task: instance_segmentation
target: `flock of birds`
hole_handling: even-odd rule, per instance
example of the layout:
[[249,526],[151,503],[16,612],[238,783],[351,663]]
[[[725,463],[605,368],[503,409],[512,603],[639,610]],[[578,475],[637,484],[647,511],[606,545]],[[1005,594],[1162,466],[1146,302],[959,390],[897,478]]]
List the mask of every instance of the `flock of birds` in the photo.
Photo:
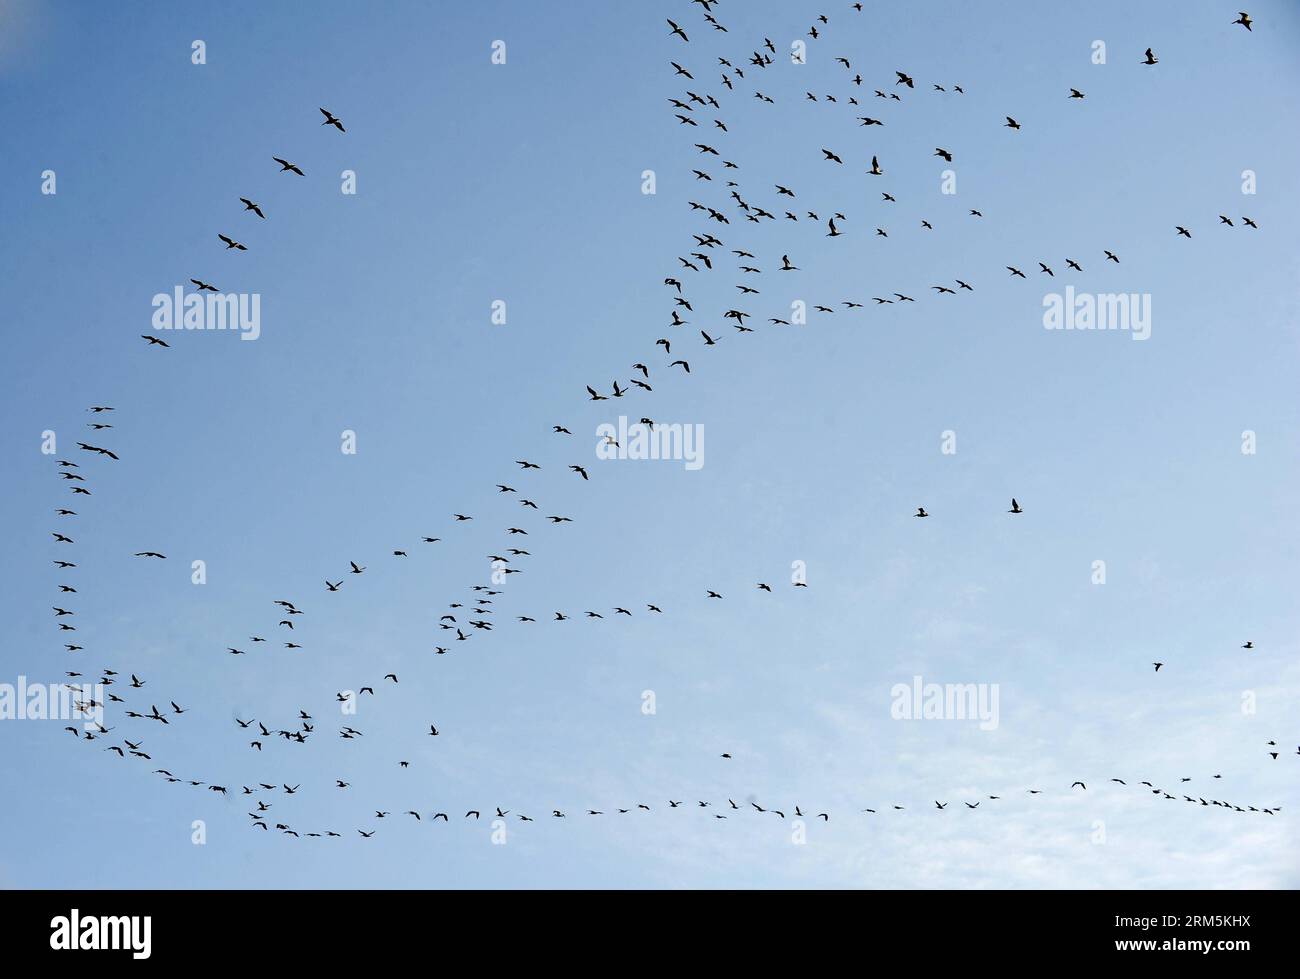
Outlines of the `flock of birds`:
[[[809,259],[801,254],[761,255],[748,247],[741,229],[766,222],[788,221],[801,227],[815,226],[816,240],[849,238],[860,217],[828,197],[826,188],[796,189],[791,181],[771,185],[742,183],[745,168],[737,161],[724,106],[773,66],[777,47],[766,37],[745,57],[700,54],[689,66],[670,60],[674,83],[687,86],[667,99],[678,124],[689,129],[710,128],[712,141],[692,144],[704,161],[692,173],[704,200],[689,200],[689,213],[700,222],[673,273],[662,281],[670,291],[669,326],[684,329],[706,304],[699,298],[713,278],[734,273],[741,302],[721,302],[718,316],[741,336],[756,333],[754,312],[740,307],[761,294],[767,276],[798,276]],[[448,606],[439,619],[432,654],[447,655],[458,644],[491,634],[504,624],[510,598],[506,583],[519,574],[574,521],[573,494],[598,481],[571,449],[572,429],[557,423],[549,431],[551,450],[512,460],[511,483],[495,483],[493,496],[518,517],[509,518],[485,554],[491,572]],[[180,766],[162,756],[153,742],[191,713],[168,693],[156,693],[145,677],[105,667],[96,671],[67,670],[68,686],[79,692],[78,710],[119,713],[131,736],[96,721],[92,730],[67,727],[79,741],[119,758],[160,765],[150,771],[166,782],[248,799],[250,827],[294,837],[342,837],[336,830],[305,826],[281,811],[302,786],[292,778],[240,781],[175,774]],[[548,806],[535,811],[552,819],[690,808],[718,821],[743,814],[831,820],[831,811],[782,803],[777,806],[727,800],[629,801],[600,808]],[[885,127],[917,89],[917,78],[899,69],[869,97],[861,96],[865,79],[847,55],[834,58],[844,71],[844,91],[802,95],[804,101],[845,105],[858,114],[867,98],[879,101],[881,107],[854,117],[861,127]],[[280,718],[234,718],[243,751],[260,759],[272,754],[287,769],[296,759],[274,751],[294,752],[320,735],[314,713],[302,708]],[[308,649],[308,600],[275,598],[265,628],[255,628],[223,648],[235,658],[278,646],[293,652]],[[593,403],[653,392],[651,364],[658,358],[658,369],[693,374],[685,349],[690,340],[659,337],[649,352],[632,363],[630,377],[615,380],[607,393],[586,384],[587,401]],[[347,833],[372,838],[381,822],[395,815],[423,822],[513,817],[526,823],[536,819],[517,807],[471,805],[466,807],[369,808],[373,815]],[[53,608],[66,651],[81,660],[94,654],[78,642],[75,610],[62,605],[75,603],[76,540],[69,534],[53,532],[60,604]],[[383,569],[354,559],[322,576],[319,600],[338,601],[350,591],[349,582],[415,561],[411,551],[440,544],[443,531],[413,535],[413,543],[390,548]],[[651,595],[619,606],[560,610],[512,610],[516,628],[578,619],[597,620],[663,615],[668,604]],[[81,462],[58,459],[58,475],[74,496],[91,496],[87,475],[90,465],[118,465],[122,460],[110,448],[78,441]],[[1282,807],[1250,805],[1183,791],[1191,777],[1182,777],[1175,793],[1147,779],[1138,783],[1163,800],[1275,816]],[[901,291],[822,302],[811,307],[820,315],[915,302],[911,284]],[[879,207],[890,215],[903,207],[889,187],[890,162],[874,152],[863,174],[881,187]],[[399,674],[380,668],[356,688],[335,694],[338,705],[399,687]],[[862,814],[948,809],[948,800],[879,803],[859,810]],[[89,427],[97,441],[110,439],[117,419],[114,406],[93,405]],[[705,28],[724,38],[730,30],[714,15],[721,0],[691,0],[701,11]],[[975,286],[961,278],[943,277],[924,290],[940,297],[975,291]],[[832,19],[819,15],[807,34],[818,45],[831,43]],[[1005,795],[956,800],[954,807],[970,812],[1006,801]],[[694,53],[693,29],[668,19],[669,35]],[[260,221],[270,221],[262,202],[241,196],[242,213]],[[306,179],[308,171],[286,158],[271,156],[282,175]],[[822,147],[822,163],[843,168],[855,155]],[[223,231],[216,235],[227,252],[248,253],[247,245]],[[365,737],[366,731],[345,723],[332,735],[345,742]],[[866,220],[873,237],[888,239],[891,220]],[[449,528],[488,518],[457,511],[447,518]],[[147,546],[133,555],[143,561],[167,561],[164,551]],[[722,338],[700,327],[699,350],[717,348]],[[342,120],[322,107],[323,126],[346,135]],[[723,601],[721,588],[700,588],[693,601]],[[712,92],[695,78],[711,65],[719,76]],[[932,91],[965,96],[965,86],[932,82]],[[932,221],[917,212],[910,220],[925,233],[938,233]],[[92,677],[105,689],[106,704],[85,692]],[[350,777],[335,777],[331,788],[342,793],[354,789]],[[198,291],[221,292],[206,277],[190,279]],[[936,146],[932,154],[951,164],[959,151]],[[744,590],[772,594],[770,582],[745,582]],[[1120,263],[1118,251],[1098,249],[1101,262]],[[752,97],[763,104],[775,104],[776,98],[756,88]],[[1002,266],[1014,277],[1027,278],[1018,261]],[[1038,274],[1055,277],[1053,265],[1037,260]],[[61,505],[54,512],[63,521],[79,514]],[[1003,127],[1019,131],[1024,124],[1007,114]],[[1083,263],[1067,256],[1064,265],[1082,275]],[[766,316],[771,327],[791,326],[790,319]],[[1252,20],[1243,11],[1234,23],[1252,31]],[[429,722],[421,737],[439,737],[438,725]],[[1046,790],[1032,786],[1015,792],[1033,798]],[[1021,503],[1012,497],[1007,514],[1023,515]],[[1146,49],[1142,65],[1158,64],[1153,48]],[[392,764],[410,770],[412,761],[394,754]],[[1065,99],[1085,100],[1085,92],[1072,87]],[[142,335],[152,346],[169,347],[160,337]],[[1077,779],[1066,791],[1087,791],[1086,782]],[[1219,224],[1236,228],[1233,218],[1219,214]],[[1241,216],[1242,226],[1259,230],[1253,218]],[[926,506],[917,506],[914,517],[931,518]],[[967,219],[982,220],[983,212],[972,207]],[[853,3],[848,16],[861,15],[863,4]],[[1191,230],[1178,225],[1176,235],[1191,238]],[[654,428],[655,420],[643,415],[639,424]],[[538,499],[544,494],[554,494],[544,507]],[[1114,778],[1110,782],[1129,788],[1128,781]],[[792,587],[808,587],[807,581],[792,581]]]

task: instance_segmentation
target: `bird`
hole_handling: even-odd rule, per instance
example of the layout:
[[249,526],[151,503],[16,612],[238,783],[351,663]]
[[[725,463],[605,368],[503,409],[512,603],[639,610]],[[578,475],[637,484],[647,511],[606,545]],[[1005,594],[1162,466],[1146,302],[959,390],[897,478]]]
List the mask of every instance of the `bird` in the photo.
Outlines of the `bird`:
[[339,119],[333,115],[330,111],[324,108],[318,110],[326,117],[321,126],[329,125],[334,127],[341,132],[346,132]]
[[[119,457],[111,451],[105,448],[91,445],[81,442],[77,442],[78,448],[84,451],[94,452],[94,453],[105,456],[119,462]],[[63,474],[66,476],[73,474]]]
[[1014,496],[1011,501],[1011,509],[1007,512],[1015,514],[1021,514],[1023,511]]
[[292,172],[300,176],[305,176],[302,170],[294,164],[281,158],[273,157],[273,160],[281,165],[281,172]]
[[1253,22],[1248,13],[1240,10],[1238,19],[1232,22],[1232,24],[1244,26],[1249,31],[1251,31]]
[[251,211],[256,214],[259,218],[265,219],[265,215],[261,209],[261,205],[254,202],[247,198],[241,197],[239,199],[245,206],[245,211]]
[[218,234],[219,239],[226,244],[227,250],[234,249],[245,251],[248,249],[244,245],[223,234]]
[[1148,47],[1145,52],[1145,60],[1141,63],[1149,66],[1157,64],[1158,60],[1154,54],[1152,48]]

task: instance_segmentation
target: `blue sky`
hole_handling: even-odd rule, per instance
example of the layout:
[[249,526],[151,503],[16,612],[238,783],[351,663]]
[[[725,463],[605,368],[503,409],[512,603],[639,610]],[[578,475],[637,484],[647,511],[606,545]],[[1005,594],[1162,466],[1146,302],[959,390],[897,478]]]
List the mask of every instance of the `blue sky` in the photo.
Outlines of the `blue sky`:
[[[7,557],[0,575],[8,631],[1,682],[58,682],[64,669],[118,669],[190,709],[169,728],[108,716],[176,774],[221,784],[302,783],[298,796],[264,796],[295,828],[340,830],[344,840],[294,840],[249,830],[246,799],[170,784],[43,721],[0,723],[18,805],[0,811],[0,884],[12,886],[1296,887],[1297,743],[1296,323],[1297,11],[1283,2],[1256,5],[1248,34],[1225,4],[968,5],[722,3],[726,35],[707,30],[697,5],[436,3],[221,6],[0,2],[0,94],[7,354],[1,393]],[[262,297],[262,335],[175,334],[170,350],[145,347],[154,296],[194,277]],[[1044,331],[1042,297],[1065,287],[1151,295],[1152,337]],[[507,526],[529,527],[527,571],[508,583],[494,633],[445,644],[436,618],[486,578]],[[705,463],[597,460],[596,427],[623,414],[703,427]],[[890,689],[913,678],[998,686],[1000,724],[890,719]],[[738,299],[730,268],[695,276],[676,262],[705,230],[758,256],[760,296]],[[51,529],[76,537],[76,620],[90,657],[71,664],[47,609],[59,601]],[[729,175],[756,204],[818,210],[823,222],[711,223],[686,201],[722,204]],[[54,518],[69,497],[39,443],[49,429],[68,459],[78,438],[113,446],[121,463],[78,458],[95,494]],[[253,753],[233,717],[288,723],[302,707],[318,718],[311,742]],[[832,813],[795,844],[790,821],[751,813],[714,821],[695,800]],[[1135,783],[1180,787],[1282,812],[1274,818],[1157,800]],[[498,806],[535,816],[500,845],[462,812]],[[716,55],[740,65],[770,36],[777,62],[722,90]],[[582,388],[626,381],[642,361],[655,391],[592,405]],[[869,307],[770,328],[794,300]],[[680,127],[668,102],[692,89],[724,104]],[[499,481],[576,521],[556,528],[527,516]],[[784,55],[821,12],[831,20],[803,66]],[[302,608],[294,653],[280,647],[277,598]],[[668,275],[683,279],[692,325],[670,328]],[[367,683],[381,695],[344,720],[333,695]],[[901,105],[872,98],[900,68],[918,80]],[[942,196],[936,145],[954,150],[959,193]],[[451,813],[449,826],[371,816],[413,808]],[[114,405],[112,432],[86,436],[87,405]],[[853,91],[837,54],[863,74],[861,111],[843,102]],[[692,143],[712,143],[742,168],[726,172]],[[742,336],[720,316],[732,306],[755,314]],[[928,287],[958,278],[976,291],[938,297]],[[806,562],[809,589],[790,587],[793,561]],[[348,133],[321,126],[318,105],[337,113]],[[307,177],[278,173],[272,155],[299,163]],[[824,218],[838,210],[844,237],[826,239]],[[265,222],[241,211],[240,195],[264,205]],[[208,583],[191,585],[190,561],[206,561]],[[685,27],[690,45],[668,36],[665,14]],[[231,658],[256,633],[272,647]],[[57,195],[40,194],[42,171],[57,172]],[[206,41],[207,64],[190,64],[192,40]],[[358,193],[340,194],[341,171],[356,172]],[[342,431],[357,432],[357,454],[339,452]],[[1242,171],[1258,174],[1258,194],[1241,194]],[[896,290],[919,301],[875,307]],[[802,271],[775,273],[785,252]],[[226,253],[219,232],[250,247]]]

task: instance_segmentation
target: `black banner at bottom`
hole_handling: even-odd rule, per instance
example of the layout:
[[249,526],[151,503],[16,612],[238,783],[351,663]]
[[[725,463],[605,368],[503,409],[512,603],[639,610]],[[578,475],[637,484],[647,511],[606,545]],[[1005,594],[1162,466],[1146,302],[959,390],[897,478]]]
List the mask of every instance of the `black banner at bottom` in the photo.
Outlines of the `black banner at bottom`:
[[526,891],[0,891],[0,936],[7,956],[64,958],[77,968],[111,961],[134,966],[192,964],[218,952],[221,960],[271,965],[375,964],[396,954],[424,963],[433,948],[439,957],[462,951],[494,969],[512,964],[554,967],[557,956],[576,966],[634,960],[689,961],[695,969],[712,959],[730,968],[787,948],[794,954],[850,952],[858,964],[898,962],[900,954],[917,964],[980,966],[1028,951],[1055,955],[1058,963],[1137,962],[1183,967],[1196,958],[1226,969],[1270,963],[1297,949],[1293,892],[1153,891],[1026,892]]

